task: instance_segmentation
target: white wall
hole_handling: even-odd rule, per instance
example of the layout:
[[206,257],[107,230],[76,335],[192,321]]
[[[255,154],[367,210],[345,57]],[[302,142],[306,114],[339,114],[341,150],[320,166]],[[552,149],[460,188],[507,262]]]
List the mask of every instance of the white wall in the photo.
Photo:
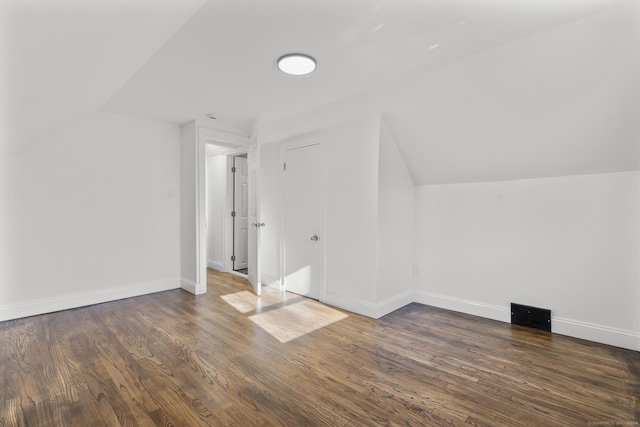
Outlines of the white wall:
[[265,222],[265,227],[260,229],[261,261],[261,267],[262,283],[268,285],[280,285],[279,231],[281,222],[280,194],[280,144],[276,142],[260,145],[260,212],[261,222]]
[[378,271],[377,302],[391,305],[383,312],[398,308],[412,301],[412,293],[413,285],[412,268],[414,256],[415,190],[415,186],[393,136],[383,121],[381,121],[380,132],[378,182]]
[[225,205],[225,200],[227,196],[226,161],[226,156],[222,155],[208,157],[206,160],[207,186],[207,266],[224,272],[224,261],[223,257],[224,239],[224,223],[225,215],[223,209]]
[[376,303],[377,250],[378,144],[380,124],[379,116],[371,116],[331,128],[319,134],[326,145],[328,183],[327,181],[326,292],[326,300],[332,304],[363,313]]
[[8,251],[4,251],[0,289],[0,320],[31,315],[178,287],[180,274],[179,202],[180,198],[179,127],[112,114],[98,112],[87,116],[82,120],[2,158],[0,165],[0,179],[3,183],[0,217],[3,225],[2,240]]
[[324,239],[326,246],[326,289],[324,302],[363,314],[376,316],[377,252],[378,144],[380,124],[379,115],[370,115],[345,123],[336,125],[333,121],[322,122],[322,118],[315,117],[308,122],[312,128],[301,127],[299,118],[270,125],[263,135],[258,130],[258,137],[261,142],[261,216],[267,225],[263,231],[261,249],[263,274],[279,276],[279,256],[276,252],[279,229],[273,230],[280,225],[279,194],[280,142],[297,138],[318,140],[325,145],[327,157],[327,184],[326,235]]
[[565,334],[634,349],[640,350],[640,202],[640,171],[499,182],[423,186],[417,188],[416,258],[423,272],[415,281],[417,300],[425,303],[506,321],[510,320],[509,303],[514,302],[551,309],[553,330]]
[[[324,143],[327,155],[327,166],[326,249],[326,288],[323,301],[370,317],[379,317],[412,301],[412,278],[415,187],[393,137],[376,113],[336,125],[333,117],[326,116],[326,127],[291,137],[289,133],[302,131],[299,120],[279,126],[269,125],[269,135],[288,136],[284,141],[299,139],[312,139]],[[262,232],[262,272],[279,278],[280,257],[276,250],[282,213],[279,208],[280,143],[276,141],[261,145],[262,156],[261,213],[263,219],[268,218],[267,226]],[[315,117],[307,122],[317,127],[322,118]]]
[[198,143],[197,138],[197,123],[193,121],[182,126],[181,133],[180,155],[181,163],[180,234],[180,254],[182,287],[195,294],[197,285],[197,259],[196,204],[196,160]]

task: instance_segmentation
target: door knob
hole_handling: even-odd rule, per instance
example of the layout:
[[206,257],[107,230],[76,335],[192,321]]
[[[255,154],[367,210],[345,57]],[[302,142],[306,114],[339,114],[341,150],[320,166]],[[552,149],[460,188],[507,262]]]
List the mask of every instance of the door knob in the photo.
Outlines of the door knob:
[[319,239],[320,238],[316,235],[315,235],[311,237],[311,241],[317,242]]

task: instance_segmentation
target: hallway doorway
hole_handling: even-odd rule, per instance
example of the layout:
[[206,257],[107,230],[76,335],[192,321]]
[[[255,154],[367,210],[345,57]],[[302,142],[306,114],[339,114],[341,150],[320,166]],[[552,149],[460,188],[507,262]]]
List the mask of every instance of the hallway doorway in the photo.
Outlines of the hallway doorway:
[[206,236],[206,267],[222,272],[226,272],[244,276],[248,276],[248,242],[250,230],[249,224],[248,187],[249,175],[247,161],[247,153],[244,147],[235,150],[209,142],[206,146],[205,174]]

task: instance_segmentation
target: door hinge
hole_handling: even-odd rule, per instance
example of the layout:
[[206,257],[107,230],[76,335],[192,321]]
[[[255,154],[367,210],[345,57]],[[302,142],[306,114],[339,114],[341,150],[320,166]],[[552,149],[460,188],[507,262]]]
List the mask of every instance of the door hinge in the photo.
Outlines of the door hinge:
[[236,212],[234,211],[231,212],[231,217],[235,217],[236,216]]
[[286,171],[286,163],[283,163],[283,170]]
[[236,167],[234,166],[232,166],[231,171],[232,173],[236,173]]
[[234,255],[231,256],[231,261],[235,261],[236,260],[236,256]]

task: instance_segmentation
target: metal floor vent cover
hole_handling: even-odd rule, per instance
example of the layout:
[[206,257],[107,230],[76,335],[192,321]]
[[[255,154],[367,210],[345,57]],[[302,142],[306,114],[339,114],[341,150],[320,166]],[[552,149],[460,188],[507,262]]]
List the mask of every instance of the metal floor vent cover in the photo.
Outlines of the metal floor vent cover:
[[551,332],[551,310],[547,309],[539,308],[513,303],[511,303],[511,323],[514,324],[533,328]]

